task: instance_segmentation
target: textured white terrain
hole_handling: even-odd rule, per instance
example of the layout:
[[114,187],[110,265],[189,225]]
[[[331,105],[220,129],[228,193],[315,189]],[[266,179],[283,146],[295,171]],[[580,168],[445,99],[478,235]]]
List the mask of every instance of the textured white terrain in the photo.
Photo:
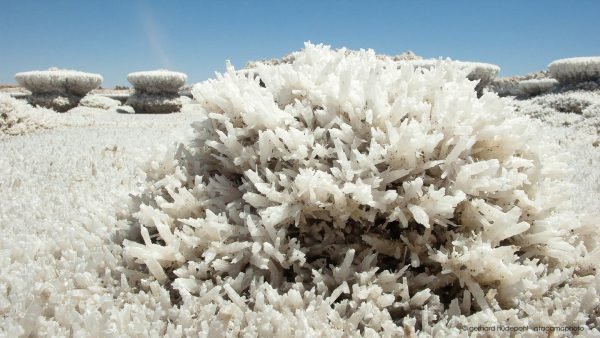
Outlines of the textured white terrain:
[[126,295],[128,288],[122,288],[109,272],[118,267],[120,259],[120,248],[111,243],[110,235],[114,230],[116,205],[131,192],[135,191],[137,166],[146,161],[153,149],[171,145],[184,139],[190,128],[190,124],[205,114],[193,110],[178,114],[160,115],[125,114],[112,110],[77,108],[68,113],[54,115],[52,129],[37,131],[18,136],[0,136],[0,192],[4,197],[0,207],[0,226],[4,234],[0,238],[0,336],[11,337],[34,335],[54,337],[74,334],[92,337],[111,336],[109,322],[132,322],[130,330],[121,334],[145,336],[144,332],[152,332],[152,325],[162,327],[162,323],[152,324],[152,311],[137,309],[133,300]]
[[[198,85],[192,90],[197,101],[183,100],[182,113],[150,115],[132,113],[131,108],[105,99],[87,97],[80,106],[60,115],[0,96],[0,107],[16,117],[0,126],[0,316],[0,336],[86,337],[277,336],[465,336],[472,327],[489,325],[581,327],[584,335],[599,336],[600,271],[595,268],[600,256],[596,237],[600,207],[600,91],[579,90],[524,99],[476,97],[475,86],[450,76],[449,96],[468,92],[469,103],[459,102],[472,110],[473,118],[448,108],[461,122],[451,126],[453,115],[444,116],[457,136],[446,141],[455,148],[469,147],[466,135],[475,138],[514,132],[499,119],[485,115],[486,109],[508,116],[502,105],[534,120],[511,120],[511,128],[519,128],[518,121],[538,127],[540,138],[557,145],[556,152],[566,166],[554,166],[554,154],[543,153],[551,171],[561,171],[562,181],[554,186],[551,176],[539,178],[541,191],[527,192],[538,199],[516,201],[506,218],[516,210],[541,210],[537,227],[548,230],[533,234],[550,241],[517,253],[514,245],[500,244],[513,235],[487,233],[471,242],[488,241],[490,252],[475,246],[464,262],[483,265],[483,273],[462,274],[449,264],[444,268],[457,274],[453,299],[446,301],[435,287],[441,272],[431,268],[446,259],[441,246],[435,255],[403,244],[406,269],[385,274],[381,257],[397,257],[384,241],[372,236],[373,255],[351,250],[332,253],[332,265],[312,274],[313,289],[302,290],[302,283],[284,279],[271,262],[293,265],[294,245],[274,239],[282,234],[268,227],[287,216],[278,213],[277,198],[289,198],[284,182],[278,190],[252,176],[259,191],[272,189],[271,201],[254,191],[245,196],[262,213],[252,216],[257,228],[246,231],[234,226],[241,221],[205,213],[192,227],[206,229],[205,237],[196,240],[197,247],[210,246],[202,255],[185,250],[194,238],[176,223],[208,204],[218,204],[231,183],[212,181],[212,190],[219,190],[213,199],[205,198],[199,184],[185,196],[183,187],[172,193],[174,183],[190,184],[172,160],[199,140],[190,123],[208,120],[216,130],[213,135],[202,135],[211,147],[224,154],[220,161],[226,165],[229,152],[238,151],[236,159],[246,166],[243,149],[265,146],[241,141],[249,135],[235,135],[241,121],[282,138],[280,159],[287,165],[303,149],[292,150],[290,145],[314,131],[308,128],[290,138],[276,125],[296,110],[303,111],[294,98],[331,111],[343,105],[359,105],[364,83],[381,86],[368,72],[368,66],[380,67],[381,63],[370,53],[343,56],[309,45],[310,55],[297,54],[298,66],[257,65],[271,93],[250,80],[224,77]],[[454,218],[429,211],[438,207],[422,200],[440,198],[452,215],[462,191],[449,195],[432,188],[424,195],[418,186],[413,202],[403,211],[413,227],[453,227]],[[348,77],[349,98],[341,100],[325,81],[312,92],[300,88],[318,77],[318,66],[330,70],[335,61],[317,62],[320,57],[338,60],[340,69],[360,69]],[[406,110],[422,124],[421,99],[442,100],[444,91],[429,96],[424,88],[435,92],[434,75],[418,76],[399,71],[393,75],[410,77],[414,96],[407,98]],[[359,181],[344,186],[343,192],[357,208],[349,211],[348,220],[374,213],[376,190]],[[303,205],[324,219],[323,212],[339,213],[320,192],[324,179],[306,177]],[[482,198],[495,187],[483,178],[481,191],[469,192],[468,178],[460,189]],[[159,201],[138,213],[133,213],[144,193]],[[271,119],[256,113],[263,109],[276,109],[287,100],[290,104]],[[487,279],[509,266],[515,274],[488,283]],[[231,268],[237,258],[251,260],[245,273]],[[340,123],[335,137],[346,140],[356,137]],[[449,172],[473,165],[460,159],[460,152],[447,151],[459,164]],[[402,140],[421,150],[429,138]],[[515,177],[497,169],[502,186]],[[472,244],[458,232],[452,238],[466,247]],[[131,235],[128,223],[148,224]],[[352,120],[353,127],[378,118],[366,115],[365,120]],[[513,298],[531,300],[510,302],[511,290],[523,290]],[[503,190],[486,202],[508,198]],[[222,237],[230,242],[221,246],[209,239]],[[394,116],[378,121],[387,128]],[[202,262],[211,254],[214,260],[210,267]],[[170,218],[171,230],[158,223]],[[548,332],[529,332],[530,336],[546,336]],[[204,219],[216,229],[202,228]],[[507,224],[508,232],[523,224]],[[578,237],[568,235],[569,223]],[[267,161],[256,161],[257,172]],[[423,263],[422,273],[410,272]],[[448,190],[460,188],[444,181]],[[508,168],[520,159],[510,157]],[[290,76],[295,70],[306,78]],[[491,131],[482,120],[499,129]],[[282,256],[280,245],[290,248]],[[239,110],[248,113],[236,120]],[[204,271],[218,276],[201,277]],[[262,244],[246,246],[253,239]],[[285,174],[295,169],[291,167],[280,171]],[[414,191],[405,186],[397,191]]]

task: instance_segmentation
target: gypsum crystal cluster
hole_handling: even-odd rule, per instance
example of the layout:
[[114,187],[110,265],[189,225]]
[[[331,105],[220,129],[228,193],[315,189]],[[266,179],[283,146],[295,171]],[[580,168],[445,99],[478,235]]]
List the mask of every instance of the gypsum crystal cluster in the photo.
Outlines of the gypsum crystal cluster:
[[[595,325],[588,320],[598,302],[599,276],[595,266],[599,256],[597,214],[574,214],[569,205],[571,187],[560,179],[563,172],[570,169],[536,122],[513,114],[495,94],[485,93],[480,99],[464,71],[443,60],[430,69],[397,66],[394,62],[378,59],[373,51],[350,52],[307,43],[302,51],[293,54],[293,63],[257,64],[249,77],[227,66],[227,72],[193,87],[193,96],[207,110],[207,118],[194,124],[195,138],[146,163],[144,190],[133,197],[121,216],[126,222],[127,238],[123,242],[127,279],[142,288],[148,278],[155,279],[170,293],[170,300],[188,313],[209,307],[215,315],[207,332],[226,334],[357,334],[388,336],[413,332],[457,334],[460,327],[480,324]],[[569,294],[568,305],[550,301]],[[190,318],[172,318],[191,325]]]

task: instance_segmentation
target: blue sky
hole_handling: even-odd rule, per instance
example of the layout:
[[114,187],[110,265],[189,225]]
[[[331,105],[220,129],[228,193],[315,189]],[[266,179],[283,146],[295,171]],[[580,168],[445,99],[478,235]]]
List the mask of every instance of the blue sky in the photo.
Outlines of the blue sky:
[[224,70],[224,60],[230,59],[236,67],[242,67],[246,61],[279,57],[301,48],[304,41],[354,49],[371,48],[378,53],[394,55],[410,49],[422,57],[449,57],[454,59],[495,63],[502,68],[501,75],[521,74],[543,69],[553,60],[567,57],[600,55],[600,1],[593,0],[565,1],[542,0],[466,1],[187,1],[116,0],[94,1],[28,1],[0,0],[0,83],[13,83],[15,72],[47,68],[52,66],[99,73],[105,76],[103,86],[127,85],[126,74],[135,71],[165,68],[186,72],[191,84],[214,76],[214,72]]

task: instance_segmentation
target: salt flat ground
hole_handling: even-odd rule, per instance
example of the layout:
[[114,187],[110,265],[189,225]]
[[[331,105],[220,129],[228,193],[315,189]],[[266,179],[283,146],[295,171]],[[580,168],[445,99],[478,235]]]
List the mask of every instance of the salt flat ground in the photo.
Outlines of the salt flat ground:
[[[68,328],[79,321],[72,316],[74,312],[88,313],[81,304],[91,295],[88,291],[90,287],[105,300],[114,299],[113,290],[100,279],[106,268],[113,269],[119,258],[114,256],[119,254],[110,244],[111,224],[115,224],[115,205],[136,188],[136,167],[148,159],[148,154],[161,145],[168,146],[184,139],[190,130],[190,123],[202,117],[204,112],[191,109],[179,114],[159,115],[126,114],[89,108],[77,108],[67,114],[57,114],[54,129],[40,130],[20,136],[4,137],[0,138],[0,228],[2,232],[0,239],[0,336],[27,335],[28,331],[42,333],[46,328],[36,325],[39,314],[51,321],[58,319],[59,325]],[[95,329],[81,324],[92,336]]]
[[[111,336],[117,326],[127,327],[127,335],[142,335],[144,330],[160,332],[160,321],[169,307],[162,303],[160,295],[149,297],[132,292],[116,271],[120,265],[121,248],[112,242],[110,237],[117,224],[115,213],[124,203],[129,193],[135,192],[141,179],[137,167],[153,156],[155,148],[183,141],[191,135],[190,123],[203,117],[205,113],[198,106],[186,105],[182,114],[148,115],[125,114],[112,110],[77,108],[69,113],[57,115],[54,129],[35,131],[22,136],[0,136],[0,230],[0,336],[27,336],[30,332],[40,336],[66,336],[78,331],[90,336]],[[585,130],[552,126],[565,151],[571,153],[573,173],[568,178],[581,187],[581,200],[574,203],[574,209],[597,207],[600,193],[600,151],[597,144],[598,135]]]

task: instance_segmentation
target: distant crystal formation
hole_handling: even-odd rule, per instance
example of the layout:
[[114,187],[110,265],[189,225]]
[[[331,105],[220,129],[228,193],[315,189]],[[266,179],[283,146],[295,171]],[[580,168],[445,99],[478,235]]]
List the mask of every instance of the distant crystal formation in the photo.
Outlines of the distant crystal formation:
[[51,67],[48,71],[33,71],[17,73],[14,77],[20,85],[33,92],[29,99],[30,104],[53,109],[59,112],[64,112],[78,105],[79,101],[89,92],[99,86],[103,79],[99,74],[88,73],[72,70],[65,70]]
[[475,89],[480,97],[483,93],[483,89],[487,87],[494,79],[500,70],[499,66],[487,63],[477,62],[453,61],[429,59],[410,59],[399,61],[399,66],[407,65],[411,65],[418,68],[430,69],[440,64],[440,62],[451,63],[460,69],[465,69],[467,72],[467,78],[472,81],[477,81],[478,83],[475,88]]
[[164,70],[157,70],[153,71],[136,72],[128,75],[128,80],[134,87],[135,91],[128,99],[126,104],[132,106],[136,113],[160,114],[176,112],[180,111],[182,105],[178,91],[185,83],[187,79],[187,75],[183,73]]
[[520,82],[528,80],[537,80],[548,79],[549,75],[547,71],[537,71],[520,76],[498,77],[493,79],[488,88],[488,90],[496,93],[500,96],[528,96],[525,91],[523,87],[519,85]]
[[554,79],[547,78],[545,79],[532,79],[520,81],[518,84],[520,90],[527,95],[532,96],[540,95],[549,91],[556,87],[558,85],[558,81]]
[[600,56],[595,57],[580,57],[561,59],[555,61],[549,64],[548,68],[551,76],[560,82],[566,84],[591,81],[600,81]]

